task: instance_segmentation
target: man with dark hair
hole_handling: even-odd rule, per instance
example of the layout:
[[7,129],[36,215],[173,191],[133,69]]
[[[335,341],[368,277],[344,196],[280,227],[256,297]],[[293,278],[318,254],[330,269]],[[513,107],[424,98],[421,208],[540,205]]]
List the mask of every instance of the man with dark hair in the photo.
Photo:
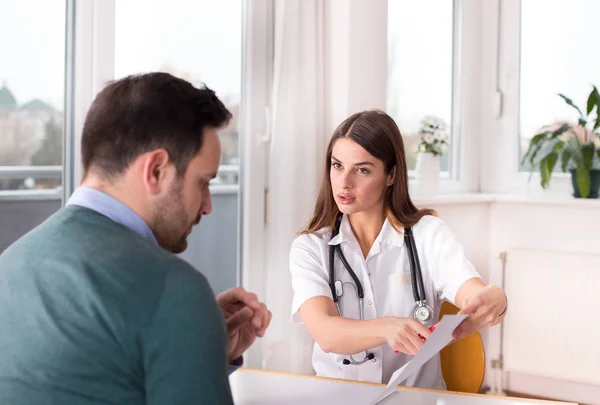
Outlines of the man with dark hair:
[[162,72],[128,77],[110,84],[97,95],[86,117],[81,143],[84,174],[82,184],[71,197],[66,206],[0,254],[0,403],[13,405],[62,404],[232,404],[228,374],[242,363],[242,354],[258,336],[263,336],[272,316],[255,295],[239,287],[214,296],[206,278],[190,265],[173,254],[187,249],[187,237],[202,216],[212,212],[209,183],[216,175],[221,155],[217,130],[227,124],[232,115],[209,88],[195,88],[187,82]]

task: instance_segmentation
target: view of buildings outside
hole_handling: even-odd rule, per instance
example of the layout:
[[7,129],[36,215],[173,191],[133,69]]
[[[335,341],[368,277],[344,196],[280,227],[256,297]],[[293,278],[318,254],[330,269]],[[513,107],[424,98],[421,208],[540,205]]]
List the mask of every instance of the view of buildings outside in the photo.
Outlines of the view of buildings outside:
[[65,28],[66,3],[64,0],[55,0],[50,2],[43,0],[21,0],[2,6],[0,16],[0,37],[12,40],[2,41],[0,71],[0,190],[39,189],[55,188],[61,186],[61,177],[59,168],[51,175],[41,173],[22,175],[13,172],[2,172],[3,168],[19,166],[62,166],[62,147],[64,120],[63,108],[64,100]]
[[[2,8],[0,15],[0,37],[16,39],[2,42],[0,72],[0,190],[13,190],[53,188],[61,186],[62,144],[64,136],[64,120],[66,0],[20,0]],[[117,0],[115,14],[115,78],[152,71],[166,71],[183,78],[198,86],[206,85],[216,92],[233,114],[230,125],[220,132],[222,147],[221,169],[213,184],[239,184],[239,121],[242,73],[242,0],[219,2],[208,0],[179,0],[148,2],[140,0]],[[40,173],[21,175],[12,169],[26,166],[58,166],[51,175]]]

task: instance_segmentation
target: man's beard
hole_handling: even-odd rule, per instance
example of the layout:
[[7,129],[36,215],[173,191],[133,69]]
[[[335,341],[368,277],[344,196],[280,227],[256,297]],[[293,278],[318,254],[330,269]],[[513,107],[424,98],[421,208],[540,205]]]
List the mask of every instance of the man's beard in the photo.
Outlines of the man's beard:
[[164,249],[176,254],[185,251],[187,247],[187,232],[193,224],[188,222],[183,202],[182,187],[182,181],[176,180],[167,196],[162,200],[157,202],[154,207],[154,221],[153,231],[160,246]]

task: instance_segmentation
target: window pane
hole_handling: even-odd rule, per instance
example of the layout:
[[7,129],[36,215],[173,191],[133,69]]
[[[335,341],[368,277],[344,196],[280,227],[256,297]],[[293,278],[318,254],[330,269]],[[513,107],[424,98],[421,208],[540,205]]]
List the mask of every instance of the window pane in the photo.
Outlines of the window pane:
[[[453,0],[443,0],[415,1],[411,0],[388,0],[388,84],[387,111],[396,121],[404,138],[409,170],[414,170],[416,161],[416,152],[419,140],[419,123],[424,116],[433,115],[442,119],[452,128],[453,37]],[[441,171],[449,171],[449,153],[446,153],[441,162]]]
[[[66,1],[22,0],[6,2],[0,13],[0,37],[5,39],[2,43],[2,61],[0,65],[0,190],[45,189],[60,187],[61,181],[62,154],[65,59]],[[36,171],[26,166],[56,166]]]
[[[592,89],[592,85],[600,86],[600,55],[596,50],[596,17],[600,11],[600,2],[593,0],[527,0],[521,2],[521,63],[520,86],[520,155],[521,159],[527,150],[531,137],[540,132],[541,126],[553,124],[558,121],[568,121],[576,124],[579,116],[578,112],[563,101],[556,93],[560,93],[570,98],[585,114],[588,95]],[[531,166],[527,164],[520,168],[529,172]]]
[[187,80],[196,85],[205,84],[216,92],[218,97],[224,102],[233,115],[229,126],[220,131],[222,154],[221,164],[222,168],[217,179],[212,184],[232,185],[238,183],[239,154],[238,124],[241,89],[242,26],[242,0],[217,1],[209,0],[175,0],[150,2],[141,0],[120,0],[116,2],[115,77],[119,78],[132,74],[154,71],[167,72]]
[[212,0],[158,0],[150,2],[143,0],[117,0],[116,5],[115,30],[115,76],[119,78],[132,74],[154,71],[163,71],[185,79],[196,85],[205,84],[215,91],[234,116],[229,127],[220,131],[222,155],[218,178],[211,182],[213,212],[204,218],[188,237],[188,249],[180,255],[206,276],[216,293],[236,285],[238,277],[239,237],[239,188],[238,184],[239,170],[238,124],[240,110],[242,55],[243,0],[216,1]]

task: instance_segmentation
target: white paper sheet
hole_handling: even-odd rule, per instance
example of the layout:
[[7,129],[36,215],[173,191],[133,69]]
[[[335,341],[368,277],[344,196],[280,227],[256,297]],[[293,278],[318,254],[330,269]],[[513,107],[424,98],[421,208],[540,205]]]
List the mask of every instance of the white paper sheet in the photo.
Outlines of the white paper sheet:
[[418,371],[420,367],[424,364],[453,340],[452,333],[469,315],[444,315],[442,319],[437,327],[414,357],[410,361],[393,373],[387,386],[381,394],[371,405],[375,405],[380,403],[394,392],[397,386],[403,382],[408,377]]

